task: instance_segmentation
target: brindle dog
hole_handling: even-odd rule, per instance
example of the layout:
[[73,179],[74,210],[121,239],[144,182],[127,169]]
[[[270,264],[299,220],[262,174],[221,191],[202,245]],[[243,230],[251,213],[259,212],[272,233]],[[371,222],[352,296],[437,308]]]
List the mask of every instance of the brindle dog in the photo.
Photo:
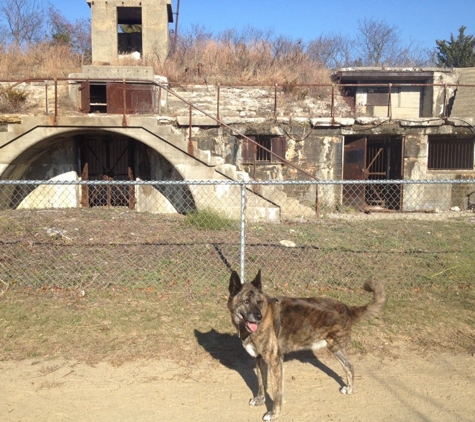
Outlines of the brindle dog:
[[386,298],[384,287],[380,282],[365,282],[364,290],[374,293],[372,301],[364,306],[350,306],[331,298],[296,298],[286,297],[270,298],[263,294],[260,270],[252,282],[242,284],[237,272],[233,271],[230,278],[228,306],[233,323],[237,329],[243,345],[250,355],[256,358],[256,369],[258,384],[258,395],[250,400],[250,405],[257,406],[265,403],[267,377],[268,369],[273,379],[273,409],[264,414],[263,420],[268,421],[278,418],[282,404],[283,380],[283,359],[285,353],[301,350],[316,350],[326,347],[335,355],[342,365],[347,377],[347,385],[339,390],[344,394],[352,394],[354,374],[352,365],[347,358],[345,350],[349,343],[352,325],[361,319],[378,315],[385,304]]

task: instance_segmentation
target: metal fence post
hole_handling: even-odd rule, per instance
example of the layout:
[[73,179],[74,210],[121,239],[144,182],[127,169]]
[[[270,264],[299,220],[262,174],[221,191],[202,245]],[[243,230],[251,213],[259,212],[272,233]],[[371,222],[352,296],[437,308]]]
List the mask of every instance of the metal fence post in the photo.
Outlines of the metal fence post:
[[241,208],[240,215],[241,219],[240,230],[240,264],[241,282],[244,283],[245,281],[245,243],[246,223],[245,219],[246,203],[246,185],[244,181],[241,184]]

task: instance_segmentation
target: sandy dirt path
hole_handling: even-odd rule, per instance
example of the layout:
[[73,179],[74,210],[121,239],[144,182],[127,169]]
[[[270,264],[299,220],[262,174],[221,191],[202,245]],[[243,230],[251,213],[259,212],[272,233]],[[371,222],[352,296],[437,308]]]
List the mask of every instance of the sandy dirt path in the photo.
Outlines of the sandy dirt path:
[[[228,367],[210,358],[195,365],[184,365],[165,360],[135,361],[116,367],[104,362],[93,366],[62,360],[45,360],[13,362],[0,362],[0,417],[2,421],[99,421],[103,422],[112,421],[260,421],[266,407],[253,408],[247,404],[256,388],[255,378],[251,361],[234,368]],[[280,421],[397,421],[466,422],[475,420],[475,357],[467,355],[441,354],[432,353],[424,356],[413,352],[389,358],[371,355],[353,356],[356,372],[355,393],[351,396],[344,396],[339,393],[341,369],[334,357],[323,355],[320,360],[309,358],[294,358],[285,363],[285,400]]]

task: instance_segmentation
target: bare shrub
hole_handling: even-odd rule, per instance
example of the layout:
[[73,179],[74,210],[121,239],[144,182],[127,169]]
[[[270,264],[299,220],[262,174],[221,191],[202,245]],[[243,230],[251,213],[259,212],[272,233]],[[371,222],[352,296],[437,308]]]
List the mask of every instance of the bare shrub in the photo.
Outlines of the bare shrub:
[[14,113],[19,112],[23,110],[26,104],[27,94],[22,90],[10,87],[5,88],[1,87],[0,90],[0,113]]
[[72,53],[70,47],[66,45],[54,45],[50,43],[40,43],[38,44],[31,44],[22,49],[18,45],[12,44],[0,49],[0,79],[6,79],[10,80],[14,79],[41,78],[55,78],[66,77],[71,73],[81,71],[82,58],[80,55]]

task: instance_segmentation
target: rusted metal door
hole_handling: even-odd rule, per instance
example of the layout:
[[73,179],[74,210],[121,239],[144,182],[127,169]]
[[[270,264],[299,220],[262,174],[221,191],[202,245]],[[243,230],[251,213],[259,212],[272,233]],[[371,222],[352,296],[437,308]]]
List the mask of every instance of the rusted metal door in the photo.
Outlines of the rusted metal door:
[[155,109],[155,103],[154,88],[152,85],[142,84],[133,84],[107,83],[107,113],[112,114],[142,114],[153,113]]
[[389,181],[403,178],[403,137],[365,137],[363,138],[345,140],[343,171],[343,180],[388,180],[389,183],[380,183],[360,185],[344,185],[343,194],[343,204],[361,210],[397,210],[402,208],[402,186]]
[[[104,180],[108,181],[119,180],[134,180],[133,164],[134,154],[134,147],[133,140],[125,138],[115,139],[111,137],[98,137],[83,140],[81,148],[82,174],[83,180]],[[134,186],[126,186],[120,185],[109,184],[105,185],[97,185],[83,186],[81,206],[91,207],[95,206],[114,207],[126,206],[132,209],[135,209],[135,191]]]
[[[384,180],[388,178],[388,171],[389,169],[385,160],[386,156],[384,147],[370,145],[367,149],[367,157],[368,163],[366,167],[363,171],[365,181],[366,180]],[[367,206],[380,207],[385,208],[386,202],[384,196],[385,185],[379,185],[365,185],[365,202]]]
[[[358,139],[347,142],[345,139],[344,151],[343,178],[345,180],[365,180],[366,159],[367,137]],[[343,205],[360,210],[364,209],[366,205],[365,198],[365,185],[359,185],[345,184],[343,187]]]

